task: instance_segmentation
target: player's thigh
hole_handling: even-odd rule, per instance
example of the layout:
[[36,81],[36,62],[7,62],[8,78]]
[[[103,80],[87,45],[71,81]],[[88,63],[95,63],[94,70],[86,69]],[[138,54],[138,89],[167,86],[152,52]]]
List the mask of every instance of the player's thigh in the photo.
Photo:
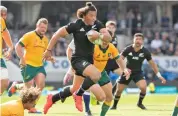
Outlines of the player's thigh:
[[113,71],[113,72],[119,75],[122,75],[123,71],[122,72],[121,68],[118,68]]
[[137,87],[141,89],[142,90],[146,90],[147,84],[145,79],[142,79],[140,80],[136,83]]
[[106,98],[105,92],[103,90],[100,86],[101,85],[95,84],[94,85],[90,87],[90,91],[94,94],[97,99],[97,100],[102,101],[104,101]]
[[29,88],[33,86],[34,86],[34,79],[31,80],[26,82],[25,83],[24,81],[25,87]]
[[9,79],[7,78],[5,79],[0,79],[0,87],[4,87],[7,88],[9,84]]
[[112,101],[113,97],[112,92],[112,86],[111,82],[110,82],[106,84],[101,87],[103,90],[106,96],[106,101]]
[[34,79],[35,83],[38,88],[43,89],[45,86],[45,81],[46,75],[43,73],[38,73],[35,77]]
[[86,59],[80,58],[74,59],[76,58],[72,58],[71,61],[72,68],[75,70],[75,74],[81,76],[89,77],[90,78],[94,81],[96,81],[94,82],[98,81],[101,75],[98,69],[88,61]]
[[71,89],[71,91],[72,93],[77,90],[79,89],[85,78],[81,76],[77,75],[74,75],[73,82]]

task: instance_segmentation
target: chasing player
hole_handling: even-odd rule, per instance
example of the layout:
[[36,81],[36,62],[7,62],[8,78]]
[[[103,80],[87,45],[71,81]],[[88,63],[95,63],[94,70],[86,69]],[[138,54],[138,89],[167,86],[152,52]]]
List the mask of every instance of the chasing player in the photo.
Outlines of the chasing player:
[[122,91],[124,90],[126,86],[130,83],[131,80],[133,80],[141,91],[140,94],[139,99],[137,105],[140,108],[144,110],[146,109],[142,102],[146,94],[146,88],[147,86],[146,81],[143,74],[141,69],[144,59],[147,59],[148,62],[158,77],[162,82],[164,85],[166,82],[166,81],[161,75],[159,71],[157,66],[153,60],[150,52],[144,47],[143,48],[143,43],[144,37],[142,33],[137,33],[134,35],[133,44],[125,48],[123,52],[122,51],[120,58],[121,56],[124,60],[126,57],[127,61],[127,68],[131,70],[131,74],[129,79],[127,81],[123,75],[119,78],[117,86],[117,90],[115,94],[114,104],[113,105],[111,109],[116,109],[117,107],[118,102],[121,96]]

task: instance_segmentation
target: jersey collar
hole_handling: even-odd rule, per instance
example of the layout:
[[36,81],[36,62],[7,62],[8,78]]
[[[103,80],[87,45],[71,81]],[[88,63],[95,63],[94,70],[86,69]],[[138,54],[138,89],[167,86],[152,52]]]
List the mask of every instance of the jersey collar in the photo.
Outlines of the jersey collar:
[[35,30],[36,35],[41,39],[44,37],[40,35],[39,35]]

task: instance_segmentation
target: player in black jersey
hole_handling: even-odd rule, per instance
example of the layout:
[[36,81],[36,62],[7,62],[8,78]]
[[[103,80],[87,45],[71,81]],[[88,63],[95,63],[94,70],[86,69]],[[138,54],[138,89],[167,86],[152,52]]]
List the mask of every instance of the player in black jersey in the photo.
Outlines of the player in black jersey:
[[139,33],[136,33],[134,36],[133,44],[125,48],[123,52],[122,52],[120,57],[128,59],[127,60],[127,65],[126,67],[131,70],[131,74],[129,79],[127,80],[125,79],[123,75],[119,78],[117,86],[117,90],[115,94],[114,104],[113,105],[111,109],[116,109],[118,102],[120,98],[122,92],[125,88],[130,82],[132,80],[133,80],[141,91],[140,94],[139,99],[137,105],[139,107],[142,109],[146,109],[146,108],[142,103],[143,100],[146,94],[146,88],[147,86],[146,81],[144,77],[141,69],[144,59],[147,59],[148,62],[151,67],[158,77],[162,82],[164,85],[166,82],[166,81],[161,75],[156,64],[155,63],[152,59],[151,54],[144,46],[143,48],[143,41],[144,37],[143,34]]
[[[113,86],[116,82],[116,80],[119,74],[120,75],[123,73],[121,69],[119,67],[117,63],[114,59],[109,59],[108,61],[105,69],[108,75],[110,75],[111,72],[112,74],[112,76],[110,76],[110,80],[111,80]],[[116,29],[117,25],[115,21],[107,21],[106,24],[106,29],[108,29],[112,34],[112,40],[111,42],[117,49],[118,45],[117,47],[118,41],[117,43]],[[117,86],[114,86],[113,88],[113,92],[115,91]]]
[[[101,74],[97,68],[93,65],[93,61],[94,45],[88,40],[87,33],[91,30],[95,30],[95,37],[97,34],[97,38],[91,38],[93,42],[97,39],[102,40],[100,41],[110,42],[112,38],[107,30],[104,26],[100,21],[96,19],[97,14],[97,10],[95,6],[90,2],[88,2],[85,7],[78,9],[77,13],[78,19],[76,22],[70,23],[69,24],[65,26],[60,28],[53,36],[50,41],[46,51],[45,50],[44,56],[44,60],[50,57],[51,57],[51,51],[53,47],[59,38],[64,37],[69,34],[73,34],[75,47],[75,50],[72,56],[71,61],[72,68],[75,70],[75,75],[87,77],[83,82],[83,83],[80,88],[77,92],[73,94],[75,100],[75,104],[77,108],[79,111],[83,111],[82,100],[82,94],[83,94],[85,90],[87,90],[100,79],[101,75]],[[51,97],[48,100],[52,99],[52,103],[48,102],[47,103],[44,108],[44,113],[46,114],[48,110],[52,105],[52,104],[61,99],[61,100],[67,98],[65,97],[71,96],[72,91],[71,93],[70,87],[65,87],[62,92],[53,96],[55,97],[49,96],[47,97]],[[77,77],[75,81],[77,82]]]

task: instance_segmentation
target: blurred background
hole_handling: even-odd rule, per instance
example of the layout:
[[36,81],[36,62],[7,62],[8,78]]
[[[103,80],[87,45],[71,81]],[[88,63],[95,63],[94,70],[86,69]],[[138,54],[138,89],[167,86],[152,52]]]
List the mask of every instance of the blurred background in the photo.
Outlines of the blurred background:
[[[143,68],[146,79],[150,88],[154,82],[156,89],[154,92],[161,93],[176,93],[178,88],[178,1],[92,1],[98,10],[98,19],[104,23],[109,20],[113,20],[117,22],[118,48],[121,52],[123,48],[132,43],[132,37],[134,33],[138,32],[142,32],[145,36],[144,41],[144,46],[150,50],[152,54],[154,59],[158,63],[161,74],[165,77],[168,82],[166,85],[162,85],[151,69],[145,61]],[[20,38],[21,38],[23,34],[27,32],[35,29],[36,22],[39,18],[44,17],[49,20],[49,25],[47,35],[50,39],[54,32],[59,28],[67,24],[72,21],[76,21],[76,13],[77,9],[82,7],[85,5],[85,1],[2,1],[1,4],[7,7],[8,11],[7,22],[7,26],[9,30],[13,41],[15,45]],[[70,66],[67,60],[66,55],[66,49],[71,40],[71,36],[67,37],[59,40],[54,49],[53,54],[57,59],[56,63],[52,64],[50,62],[46,62],[45,65],[47,72],[46,85],[51,86],[57,89],[63,86],[62,83],[63,77]],[[19,60],[14,52],[12,61],[8,61],[7,63],[10,75],[10,81],[17,81],[21,82],[22,80],[18,64]],[[138,91],[138,89],[135,89],[135,84],[131,83],[127,92],[133,93]]]

